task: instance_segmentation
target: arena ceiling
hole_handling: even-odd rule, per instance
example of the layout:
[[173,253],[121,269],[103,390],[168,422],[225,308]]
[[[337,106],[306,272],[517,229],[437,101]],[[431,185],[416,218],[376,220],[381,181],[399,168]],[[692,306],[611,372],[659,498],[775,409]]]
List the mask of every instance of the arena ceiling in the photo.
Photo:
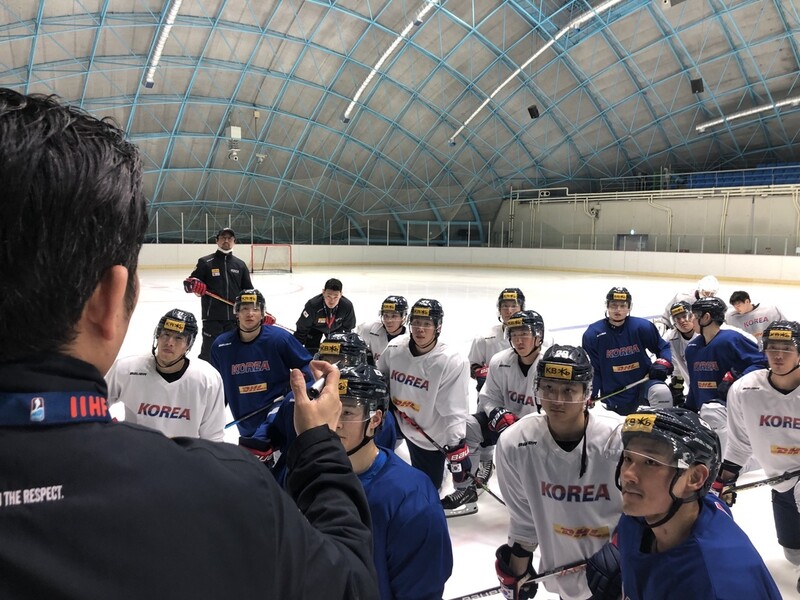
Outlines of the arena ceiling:
[[[792,100],[800,97],[800,8],[796,0],[688,0],[670,5],[657,0],[259,0],[0,0],[0,85],[26,92],[55,93],[99,116],[113,116],[143,150],[147,191],[162,236],[185,230],[188,239],[206,238],[206,219],[247,230],[252,215],[256,237],[287,241],[290,231],[307,240],[312,220],[318,236],[340,236],[346,228],[363,236],[367,221],[401,239],[413,224],[494,220],[510,188],[566,187],[589,191],[599,179],[657,173],[666,166],[674,172],[750,166],[765,162],[800,160],[800,108]],[[230,126],[241,128],[241,141],[232,142]],[[694,93],[690,80],[702,80],[703,91]],[[156,41],[167,29],[169,34],[160,52]],[[238,162],[230,158],[231,147],[238,144]]]

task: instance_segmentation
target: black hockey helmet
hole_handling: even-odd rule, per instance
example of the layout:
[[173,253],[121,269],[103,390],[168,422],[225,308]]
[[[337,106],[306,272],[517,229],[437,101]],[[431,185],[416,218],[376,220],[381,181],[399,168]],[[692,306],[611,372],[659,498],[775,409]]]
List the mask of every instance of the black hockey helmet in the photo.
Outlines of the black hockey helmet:
[[415,302],[411,309],[410,315],[410,319],[417,317],[429,318],[433,321],[438,334],[441,330],[444,314],[442,306],[438,300],[422,298]]
[[692,304],[690,308],[699,321],[704,314],[708,313],[713,321],[719,324],[724,323],[727,306],[725,302],[720,298],[711,296],[697,299]]
[[709,471],[708,478],[695,496],[680,502],[701,498],[707,494],[716,478],[721,465],[721,444],[717,433],[696,413],[688,409],[675,407],[663,408],[640,407],[637,411],[628,415],[625,419],[622,430],[622,441],[624,449],[631,440],[637,437],[644,437],[663,441],[672,449],[678,470],[672,484],[684,470],[695,464],[705,464]]
[[262,313],[266,313],[265,299],[261,292],[256,289],[247,289],[242,291],[235,297],[234,308],[234,313],[238,313],[242,304],[255,304],[261,309]]
[[691,305],[688,301],[683,300],[678,302],[673,303],[670,308],[670,320],[674,323],[676,318],[685,313],[692,314],[692,310]]
[[518,288],[509,288],[511,287],[502,289],[498,297],[497,305],[499,311],[502,301],[515,301],[519,306],[521,311],[525,309],[525,294]]
[[367,406],[370,412],[377,410],[386,410],[389,396],[388,387],[380,371],[367,364],[362,364],[354,366],[348,366],[340,369],[339,392],[340,400],[351,399]]
[[525,310],[514,313],[508,320],[506,324],[506,338],[510,340],[510,335],[513,330],[524,328],[530,331],[534,337],[539,337],[541,340],[544,336],[544,320],[538,312],[531,310]]
[[629,310],[632,305],[632,297],[628,289],[624,287],[614,287],[609,290],[606,296],[606,307],[611,301],[626,302],[628,305]]
[[155,338],[157,338],[165,331],[184,336],[187,340],[187,352],[191,349],[198,333],[198,327],[196,319],[193,313],[176,308],[169,311],[161,317],[154,331],[154,349],[155,347]]
[[405,297],[397,295],[390,295],[383,300],[379,314],[380,317],[386,312],[397,312],[401,314],[404,319],[407,315],[408,311],[408,302]]
[[368,348],[366,343],[357,333],[349,332],[341,332],[331,334],[321,343],[318,351],[314,359],[338,364],[340,368],[365,364],[368,362]]
[[761,339],[763,350],[767,350],[772,342],[791,342],[800,351],[800,324],[796,321],[778,320],[770,323],[767,328],[763,331]]
[[581,382],[590,387],[593,376],[593,369],[589,357],[583,348],[578,346],[562,345],[556,344],[547,349],[537,366],[537,378],[542,379],[552,379],[566,382],[571,381]]

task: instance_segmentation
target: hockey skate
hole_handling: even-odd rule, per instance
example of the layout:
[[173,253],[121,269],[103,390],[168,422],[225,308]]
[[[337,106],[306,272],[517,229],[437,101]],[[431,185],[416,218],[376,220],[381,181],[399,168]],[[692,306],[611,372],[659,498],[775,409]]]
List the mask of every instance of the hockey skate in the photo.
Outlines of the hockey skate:
[[483,485],[487,485],[492,476],[494,469],[494,465],[492,460],[487,461],[480,461],[476,475],[476,479],[479,484],[477,487],[477,494],[480,495],[484,490]]
[[477,501],[478,497],[476,489],[473,484],[466,488],[457,489],[452,493],[446,496],[441,500],[446,518],[475,514],[478,510]]

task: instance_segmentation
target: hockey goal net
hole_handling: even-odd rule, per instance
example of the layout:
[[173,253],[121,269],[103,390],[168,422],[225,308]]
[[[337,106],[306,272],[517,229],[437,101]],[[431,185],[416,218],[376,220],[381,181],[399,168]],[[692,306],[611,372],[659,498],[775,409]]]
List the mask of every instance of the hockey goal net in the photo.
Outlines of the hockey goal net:
[[286,244],[251,244],[251,254],[250,269],[251,273],[292,273],[292,250],[290,245]]

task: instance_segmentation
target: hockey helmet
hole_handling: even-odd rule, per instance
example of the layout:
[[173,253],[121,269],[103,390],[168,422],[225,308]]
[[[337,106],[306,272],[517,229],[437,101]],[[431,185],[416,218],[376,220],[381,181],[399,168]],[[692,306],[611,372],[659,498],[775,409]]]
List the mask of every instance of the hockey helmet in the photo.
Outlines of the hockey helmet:
[[508,320],[506,324],[506,338],[510,340],[512,331],[522,328],[529,330],[534,336],[542,339],[544,336],[544,320],[538,312],[531,310],[515,312]]
[[428,299],[422,298],[415,302],[411,309],[410,315],[410,319],[417,317],[427,318],[433,321],[438,334],[441,330],[444,314],[442,306],[436,299]]
[[783,342],[791,342],[800,352],[800,324],[796,321],[778,320],[770,323],[767,328],[763,331],[761,339],[763,350],[767,350],[772,343]]
[[640,407],[637,411],[628,415],[625,419],[622,430],[622,443],[625,448],[633,438],[644,437],[659,440],[669,445],[676,461],[674,466],[681,470],[686,469],[695,464],[704,464],[709,469],[709,474],[703,486],[697,493],[697,497],[702,497],[707,494],[716,478],[721,465],[721,445],[717,433],[698,415],[690,410],[676,407],[662,408]]
[[256,304],[262,313],[266,313],[265,299],[261,292],[256,289],[247,289],[242,291],[235,297],[234,309],[234,313],[238,313],[242,304]]
[[697,284],[698,297],[707,297],[716,296],[719,290],[719,283],[716,277],[712,275],[707,275],[699,280]]
[[590,385],[593,377],[593,369],[589,357],[583,348],[579,346],[561,345],[556,344],[547,349],[537,366],[537,378],[542,379],[552,379],[566,382],[571,381],[581,382]]
[[519,310],[521,311],[525,309],[525,297],[523,292],[518,288],[504,288],[499,294],[497,302],[497,308],[499,310],[503,301],[515,301],[519,306]]
[[405,297],[396,295],[391,295],[386,297],[382,303],[379,315],[380,316],[387,312],[399,312],[404,319],[407,316],[408,310],[408,302]]
[[691,305],[688,301],[682,300],[671,305],[670,310],[670,320],[674,323],[676,319],[681,315],[685,314],[692,315],[692,310]]
[[632,305],[632,297],[630,293],[627,288],[623,287],[614,287],[610,289],[606,296],[606,307],[611,301],[624,302],[628,303],[628,308],[630,309]]
[[703,315],[707,313],[711,316],[712,321],[720,324],[725,321],[725,314],[727,310],[727,306],[723,300],[717,297],[712,296],[697,299],[692,305],[691,308],[698,320],[701,320]]
[[196,338],[198,331],[198,327],[196,319],[193,313],[179,309],[172,309],[160,318],[154,332],[154,348],[155,346],[155,338],[158,338],[164,331],[184,336],[187,340],[187,348],[186,353],[190,350]]
[[341,400],[350,399],[367,406],[370,413],[379,410],[385,411],[388,405],[388,387],[380,371],[367,364],[354,365],[340,369],[339,394]]
[[330,363],[337,363],[340,368],[365,364],[368,362],[368,348],[366,343],[357,333],[349,332],[340,332],[329,335],[320,345],[318,353],[313,357],[317,360],[324,360]]

